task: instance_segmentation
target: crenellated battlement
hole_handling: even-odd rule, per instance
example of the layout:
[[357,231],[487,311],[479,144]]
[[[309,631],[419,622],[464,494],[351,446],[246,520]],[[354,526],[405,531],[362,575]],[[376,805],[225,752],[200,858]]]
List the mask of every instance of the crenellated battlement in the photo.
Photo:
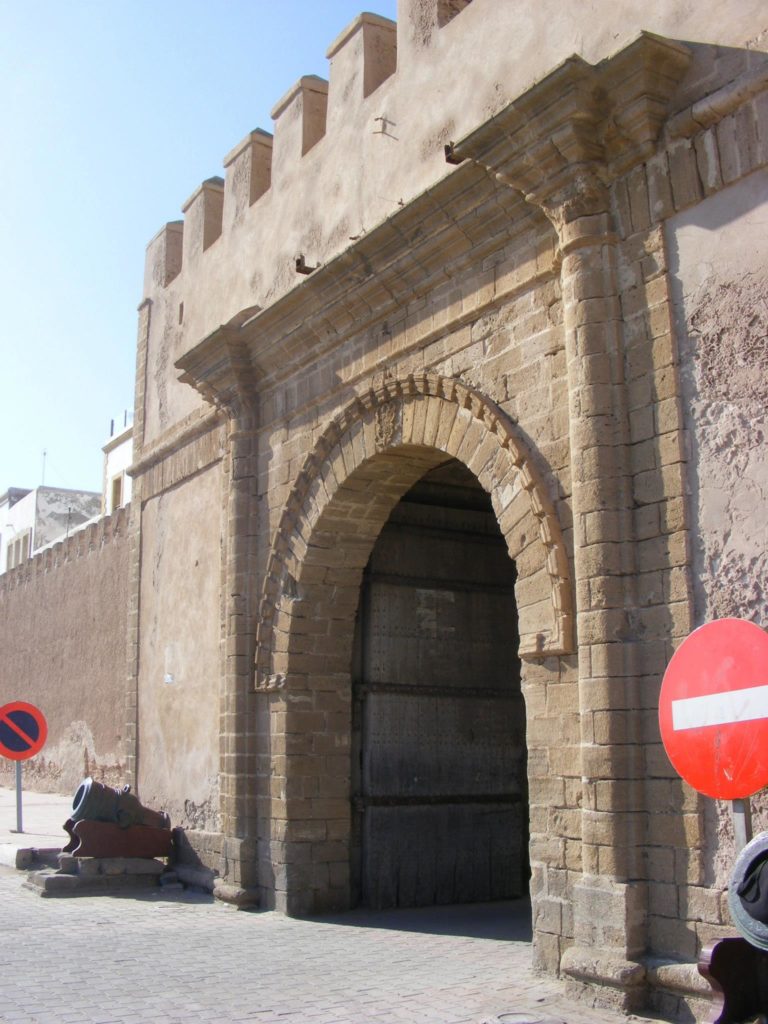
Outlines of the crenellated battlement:
[[345,252],[455,170],[444,161],[444,145],[469,137],[574,56],[596,68],[626,48],[644,31],[675,40],[715,38],[724,46],[745,47],[756,23],[759,0],[742,0],[726,28],[703,25],[701,11],[672,10],[667,0],[651,0],[642,7],[608,3],[586,33],[580,5],[563,5],[556,0],[524,5],[496,0],[399,0],[397,23],[374,14],[362,13],[327,47],[328,80],[308,74],[295,83],[272,108],[273,132],[258,128],[248,133],[223,159],[224,177],[208,177],[181,207],[185,219],[166,224],[148,245],[144,294],[154,305],[148,340],[150,375],[165,374],[157,425],[150,425],[149,438],[190,413],[196,401],[179,383],[172,365],[212,332],[247,310],[251,317],[303,283],[305,277]]
[[0,576],[0,596],[31,583],[39,577],[55,570],[66,563],[76,561],[102,549],[115,541],[124,539],[127,535],[130,519],[130,504],[118,508],[110,515],[102,516],[42,549],[15,568],[8,571]]
[[[338,35],[325,53],[330,63],[329,81],[314,75],[303,76],[281,97],[271,110],[274,134],[257,127],[224,157],[225,178],[212,177],[203,182],[182,206],[184,221],[169,222],[148,245],[148,282],[165,287],[183,270],[197,265],[202,254],[224,233],[230,232],[271,188],[277,171],[277,187],[291,176],[297,162],[311,151],[326,135],[342,128],[351,108],[370,96],[397,70],[397,24],[376,14],[362,13]],[[470,0],[437,3],[440,24],[447,24],[449,8],[465,7]],[[371,130],[385,135],[388,121],[385,115],[373,123]]]

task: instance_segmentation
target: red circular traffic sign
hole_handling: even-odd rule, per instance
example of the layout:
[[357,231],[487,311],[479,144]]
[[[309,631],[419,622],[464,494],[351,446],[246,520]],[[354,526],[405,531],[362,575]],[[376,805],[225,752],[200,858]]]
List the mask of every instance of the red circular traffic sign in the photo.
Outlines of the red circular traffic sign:
[[16,701],[0,707],[0,755],[18,761],[31,758],[41,750],[47,738],[47,725],[45,717],[36,706],[21,701]]
[[768,634],[752,622],[731,618],[714,621],[698,628],[683,642],[670,661],[663,679],[659,703],[659,720],[662,738],[668,757],[679,774],[694,788],[705,795],[720,799],[740,799],[751,795],[768,784]]

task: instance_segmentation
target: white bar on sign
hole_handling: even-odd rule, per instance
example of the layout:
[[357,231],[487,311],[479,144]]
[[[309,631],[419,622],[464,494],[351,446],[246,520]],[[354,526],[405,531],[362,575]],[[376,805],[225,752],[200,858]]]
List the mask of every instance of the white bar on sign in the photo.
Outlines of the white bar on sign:
[[674,731],[751,721],[768,717],[768,685],[763,685],[672,701],[672,725]]

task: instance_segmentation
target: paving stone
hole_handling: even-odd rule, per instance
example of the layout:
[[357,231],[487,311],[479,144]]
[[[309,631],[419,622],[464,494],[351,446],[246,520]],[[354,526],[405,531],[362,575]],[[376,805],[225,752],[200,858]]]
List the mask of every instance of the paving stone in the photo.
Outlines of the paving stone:
[[360,911],[322,919],[291,919],[263,911],[237,911],[201,892],[131,889],[119,896],[81,895],[75,900],[43,900],[23,887],[21,875],[0,873],[0,912],[13,942],[4,947],[2,1020],[12,1024],[230,1024],[478,1024],[513,1012],[579,1024],[622,1024],[623,1015],[568,1003],[558,982],[533,975],[529,942],[505,936],[504,915],[512,916],[515,905],[479,908],[441,908],[374,915]]

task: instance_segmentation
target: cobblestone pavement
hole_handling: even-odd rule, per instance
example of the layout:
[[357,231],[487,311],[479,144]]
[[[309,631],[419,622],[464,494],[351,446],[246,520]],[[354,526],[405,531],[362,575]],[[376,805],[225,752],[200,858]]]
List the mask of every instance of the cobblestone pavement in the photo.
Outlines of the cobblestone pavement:
[[22,887],[24,874],[0,867],[0,911],[3,925],[0,1018],[6,1024],[185,1024],[196,1022],[275,1024],[477,1024],[500,1017],[505,1023],[553,1019],[570,1024],[621,1024],[625,1017],[567,1002],[558,983],[531,974],[527,906],[512,904],[378,913],[358,912],[333,918],[292,920],[274,913],[236,911],[204,894],[156,889],[147,895],[44,898]]

